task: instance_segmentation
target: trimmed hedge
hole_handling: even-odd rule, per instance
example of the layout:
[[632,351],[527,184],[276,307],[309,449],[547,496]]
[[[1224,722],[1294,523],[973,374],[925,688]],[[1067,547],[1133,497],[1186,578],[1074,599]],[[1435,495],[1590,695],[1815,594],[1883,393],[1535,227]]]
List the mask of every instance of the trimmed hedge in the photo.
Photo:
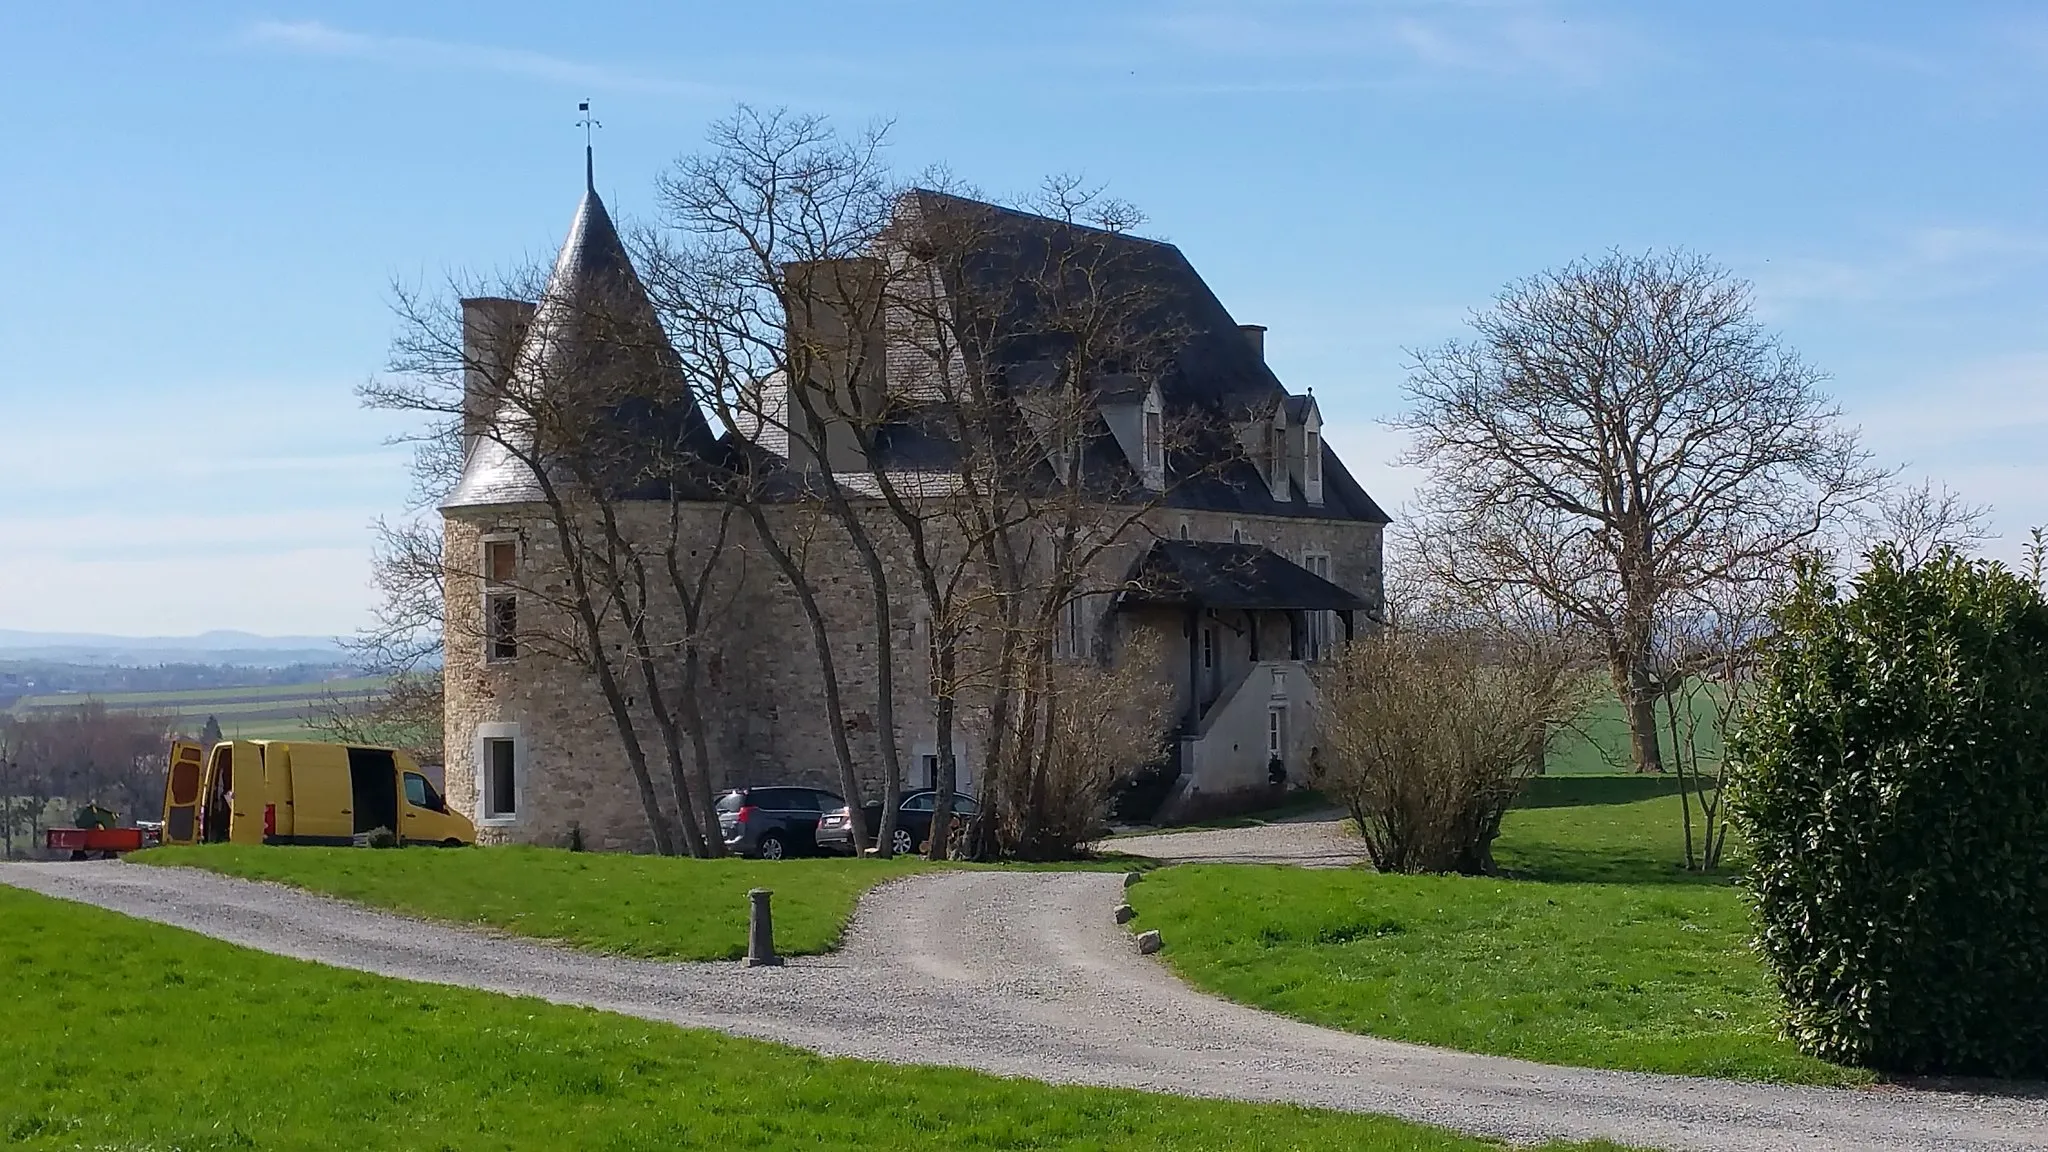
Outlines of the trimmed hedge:
[[2018,1076],[2048,1074],[2048,605],[2035,585],[1996,565],[1944,555],[1914,569],[1880,548],[1844,599],[1817,569],[1805,570],[1781,612],[1781,635],[1767,656],[1753,705],[1731,742],[1732,808],[1756,861],[1748,881],[1759,923],[1758,947],[1783,989],[1789,1036],[1815,1057],[1896,1072]]

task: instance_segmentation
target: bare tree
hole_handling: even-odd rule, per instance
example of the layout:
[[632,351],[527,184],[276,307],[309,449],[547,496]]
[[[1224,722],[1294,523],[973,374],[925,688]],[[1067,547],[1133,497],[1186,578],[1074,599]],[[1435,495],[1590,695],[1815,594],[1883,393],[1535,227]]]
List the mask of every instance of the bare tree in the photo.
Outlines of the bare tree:
[[1990,526],[1990,506],[1970,503],[1944,484],[1938,486],[1930,478],[1917,485],[1889,488],[1874,497],[1865,513],[1865,531],[1869,544],[1888,543],[1897,548],[1906,564],[1917,567],[1947,548],[1966,553],[1996,536]]
[[1821,377],[1755,320],[1748,285],[1699,256],[1614,254],[1513,283],[1473,322],[1474,336],[1420,354],[1406,386],[1411,409],[1393,423],[1414,437],[1406,462],[1430,468],[1417,528],[1444,542],[1436,577],[1451,584],[1531,589],[1580,622],[1600,641],[1615,691],[1624,703],[1635,766],[1643,772],[1664,768],[1656,706],[1663,689],[1654,653],[1659,628],[1674,601],[1729,579],[1771,557],[1788,557],[1877,490],[1883,479],[1820,388]]
[[[903,774],[896,745],[894,623],[890,574],[870,525],[843,481],[829,424],[872,419],[848,394],[884,368],[874,343],[872,255],[893,191],[881,156],[887,126],[844,138],[822,119],[743,107],[712,127],[705,152],[682,157],[660,185],[668,232],[644,237],[643,256],[654,298],[683,357],[699,401],[751,443],[728,494],[745,511],[760,546],[788,583],[804,612],[820,674],[835,765],[849,806],[856,851],[869,845],[832,634],[834,630],[795,548],[772,525],[770,506],[809,502],[824,511],[851,547],[869,589],[876,689],[873,705],[883,779],[881,852],[889,854]],[[792,466],[802,474],[793,487],[778,486],[778,472]],[[806,514],[795,523],[807,543],[818,522]]]
[[378,520],[370,576],[380,598],[371,622],[343,644],[352,666],[364,675],[382,678],[381,686],[367,697],[330,692],[313,703],[306,718],[307,726],[334,741],[356,744],[387,745],[407,750],[421,763],[440,764],[446,758],[443,737],[445,702],[442,684],[444,572],[442,532],[436,516],[426,515],[393,522]]
[[1319,673],[1318,758],[1311,768],[1311,782],[1341,803],[1360,831],[1376,868],[1385,872],[1494,873],[1492,849],[1506,811],[1541,761],[1543,745],[1580,708],[1583,679],[1571,645],[1555,634],[1525,630],[1504,618],[1488,619],[1481,607],[1459,595],[1449,616],[1408,607],[1391,626],[1348,643]]
[[[867,582],[884,802],[879,840],[888,851],[900,782],[894,701],[903,607],[908,600],[930,696],[939,827],[945,827],[959,783],[954,737],[970,710],[987,736],[979,783],[985,802],[974,851],[1006,851],[1043,840],[1028,818],[1001,814],[1038,811],[1030,781],[1048,781],[1050,746],[1064,723],[1052,699],[1073,676],[1052,673],[1055,621],[1083,606],[1099,607],[1116,583],[1099,569],[1128,542],[1169,485],[1103,484],[1103,403],[1142,392],[1162,376],[1176,321],[1124,267],[1157,256],[1157,246],[1118,238],[1137,215],[1073,181],[1053,181],[1035,205],[1048,229],[1021,237],[1015,214],[954,195],[897,186],[882,161],[882,128],[843,138],[823,120],[744,108],[714,128],[707,152],[682,159],[663,185],[667,230],[644,246],[655,297],[707,408],[765,452],[741,497],[762,546],[794,590],[810,624],[844,788],[855,790],[829,620],[800,564],[823,519],[838,529]],[[1004,783],[1013,765],[1026,786],[1015,797]],[[1012,353],[1021,346],[1041,350],[1021,365]],[[991,277],[990,260],[1010,270]]]
[[[542,514],[534,525],[553,565],[539,564],[553,579],[515,578],[509,587],[530,610],[519,611],[515,646],[536,656],[573,661],[590,671],[619,736],[656,852],[704,854],[720,851],[701,742],[687,750],[652,623],[662,617],[656,597],[693,586],[672,550],[648,554],[632,521],[645,508],[686,499],[710,482],[709,435],[678,378],[678,367],[621,254],[591,270],[559,268],[540,292],[528,294],[530,279],[502,294],[541,300],[514,357],[465,344],[461,315],[445,302],[400,289],[391,375],[362,389],[367,404],[423,415],[432,429],[427,438],[445,443],[451,426],[472,444],[496,453],[531,484],[530,501]],[[676,821],[668,819],[647,753],[652,742],[663,756]],[[454,581],[477,580],[473,567],[442,559],[442,577]],[[493,621],[449,621],[451,632],[467,624],[479,645],[489,641]],[[608,233],[611,221],[592,215],[585,228]],[[616,236],[598,236],[587,243],[616,246]],[[705,570],[717,562],[714,555],[700,557]]]
[[1655,651],[1670,765],[1680,785],[1686,868],[1707,873],[1719,868],[1726,846],[1727,827],[1724,797],[1727,741],[1742,717],[1761,650],[1775,628],[1771,613],[1786,591],[1794,567],[1775,558],[1745,574],[1697,589],[1671,603],[1660,624]]
[[38,711],[26,716],[0,718],[0,827],[4,827],[6,851],[13,851],[13,834],[24,831],[32,841],[41,828],[45,812],[59,799],[73,804],[100,803],[128,819],[150,818],[161,810],[171,718],[161,714],[111,709],[96,699],[76,705]]

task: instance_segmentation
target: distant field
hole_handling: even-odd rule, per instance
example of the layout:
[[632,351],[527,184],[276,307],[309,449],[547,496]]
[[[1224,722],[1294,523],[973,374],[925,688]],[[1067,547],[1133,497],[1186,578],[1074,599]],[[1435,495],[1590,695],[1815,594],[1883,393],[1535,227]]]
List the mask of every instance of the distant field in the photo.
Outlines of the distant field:
[[384,678],[365,677],[304,684],[108,694],[65,693],[22,698],[11,708],[13,714],[26,716],[71,708],[95,700],[113,710],[161,713],[178,718],[180,727],[196,733],[212,715],[228,738],[251,739],[294,739],[310,734],[303,720],[318,704],[329,699],[362,700],[381,690]]
[[[1559,734],[1553,744],[1546,763],[1546,773],[1554,775],[1602,774],[1633,769],[1627,726],[1623,718],[1621,706],[1610,685],[1604,681],[1596,685],[1590,702],[1573,729]],[[1702,755],[1717,756],[1720,748],[1707,724],[1701,723],[1699,735]],[[1668,757],[1671,739],[1666,712],[1659,708],[1659,737]]]

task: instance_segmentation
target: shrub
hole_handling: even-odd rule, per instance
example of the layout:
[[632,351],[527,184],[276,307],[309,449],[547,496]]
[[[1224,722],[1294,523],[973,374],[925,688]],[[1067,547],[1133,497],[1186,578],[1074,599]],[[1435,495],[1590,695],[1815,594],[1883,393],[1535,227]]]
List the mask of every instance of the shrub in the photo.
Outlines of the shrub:
[[1784,992],[1787,1033],[1813,1056],[1898,1072],[2016,1075],[2048,1073],[2048,609],[2037,587],[1992,563],[1966,561],[1948,552],[1916,568],[1881,548],[1843,599],[1817,565],[1806,567],[1779,613],[1780,633],[1766,654],[1753,708],[1731,739],[1732,807],[1755,858],[1750,885],[1759,924],[1758,946]]
[[1538,763],[1549,736],[1576,710],[1580,678],[1569,673],[1570,664],[1490,629],[1405,627],[1383,630],[1347,645],[1319,670],[1318,753],[1310,765],[1309,783],[1343,805],[1359,829],[1374,865],[1382,872],[1494,873],[1492,850],[1503,816]]

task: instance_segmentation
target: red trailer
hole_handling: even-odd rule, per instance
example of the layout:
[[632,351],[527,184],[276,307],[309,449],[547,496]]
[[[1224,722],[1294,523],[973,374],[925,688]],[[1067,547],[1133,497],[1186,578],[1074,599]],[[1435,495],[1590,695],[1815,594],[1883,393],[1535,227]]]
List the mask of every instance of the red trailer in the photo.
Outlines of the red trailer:
[[111,859],[122,853],[141,849],[144,845],[144,830],[137,827],[94,828],[50,828],[46,830],[46,848],[52,853],[69,852],[72,860],[84,860],[96,853],[103,859]]

